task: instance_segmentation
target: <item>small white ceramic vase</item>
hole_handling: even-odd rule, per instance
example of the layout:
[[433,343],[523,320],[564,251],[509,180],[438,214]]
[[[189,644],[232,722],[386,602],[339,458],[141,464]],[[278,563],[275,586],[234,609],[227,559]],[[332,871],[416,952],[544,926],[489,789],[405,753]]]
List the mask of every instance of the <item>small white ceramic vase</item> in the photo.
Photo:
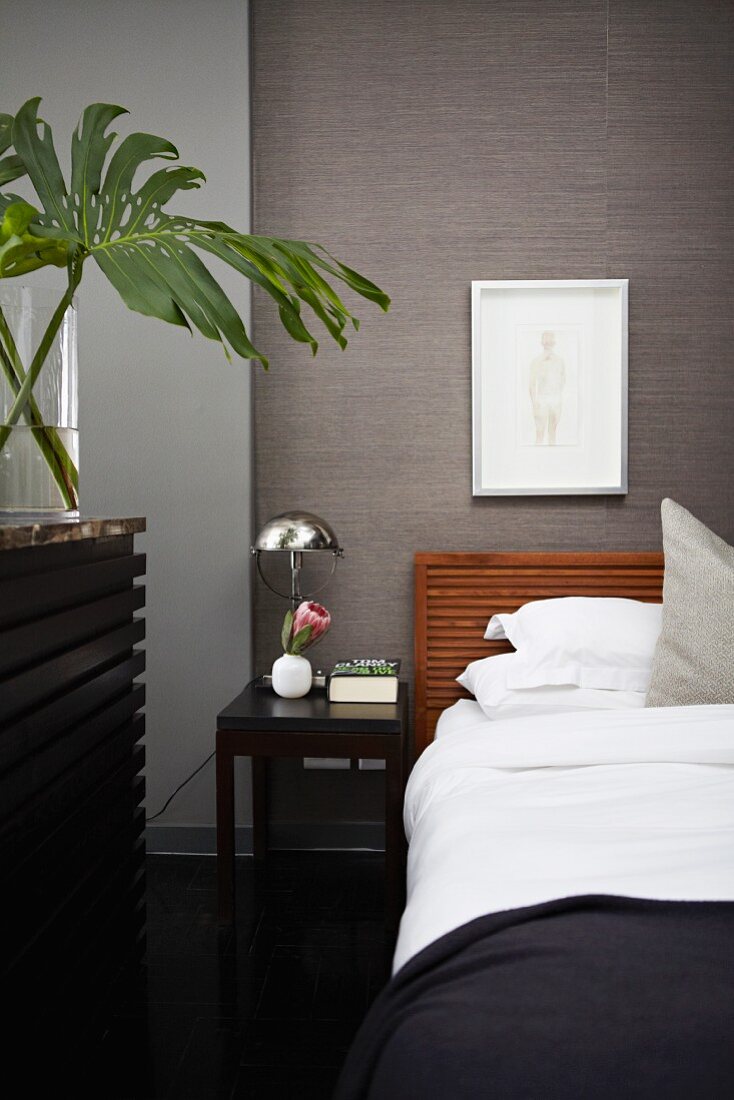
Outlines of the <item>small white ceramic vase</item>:
[[312,682],[312,669],[308,660],[304,656],[289,654],[284,654],[276,660],[272,667],[272,688],[280,696],[286,698],[299,698],[306,695],[310,690]]

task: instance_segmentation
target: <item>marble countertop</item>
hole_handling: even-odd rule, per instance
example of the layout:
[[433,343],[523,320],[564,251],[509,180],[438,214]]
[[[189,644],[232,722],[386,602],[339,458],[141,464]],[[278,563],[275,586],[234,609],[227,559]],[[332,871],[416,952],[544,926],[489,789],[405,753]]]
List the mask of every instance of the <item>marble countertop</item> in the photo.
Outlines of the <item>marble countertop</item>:
[[0,551],[26,548],[51,544],[129,535],[143,532],[146,527],[145,517],[102,518],[81,516],[74,518],[25,516],[0,512]]

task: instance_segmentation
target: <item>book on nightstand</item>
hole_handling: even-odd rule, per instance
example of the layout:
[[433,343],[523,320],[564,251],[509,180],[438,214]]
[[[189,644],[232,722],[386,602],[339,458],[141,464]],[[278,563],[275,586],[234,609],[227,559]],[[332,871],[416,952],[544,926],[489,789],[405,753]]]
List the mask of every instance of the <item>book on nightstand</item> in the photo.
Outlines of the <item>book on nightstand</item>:
[[329,679],[328,696],[330,702],[379,703],[395,703],[398,698],[398,676],[400,665],[400,660],[366,658],[337,662]]

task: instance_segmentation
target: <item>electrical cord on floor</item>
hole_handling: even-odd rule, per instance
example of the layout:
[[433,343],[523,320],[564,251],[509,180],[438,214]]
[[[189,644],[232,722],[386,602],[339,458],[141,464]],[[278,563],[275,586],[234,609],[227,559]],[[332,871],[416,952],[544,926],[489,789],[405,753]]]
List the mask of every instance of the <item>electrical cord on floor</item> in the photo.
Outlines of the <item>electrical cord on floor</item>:
[[180,784],[168,799],[160,811],[150,817],[146,818],[146,824],[151,822],[163,814],[177,794],[196,776],[215,755],[215,751],[213,751],[194,772],[193,772]]

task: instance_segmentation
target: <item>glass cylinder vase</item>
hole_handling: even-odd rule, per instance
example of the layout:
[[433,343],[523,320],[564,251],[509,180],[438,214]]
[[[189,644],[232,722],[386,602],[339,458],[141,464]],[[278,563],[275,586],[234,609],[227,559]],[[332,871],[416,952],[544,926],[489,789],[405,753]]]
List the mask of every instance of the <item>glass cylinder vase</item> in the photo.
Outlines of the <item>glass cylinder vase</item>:
[[64,311],[61,305],[63,292],[25,286],[12,286],[0,284],[0,511],[22,515],[27,518],[78,514],[78,370],[75,302]]

